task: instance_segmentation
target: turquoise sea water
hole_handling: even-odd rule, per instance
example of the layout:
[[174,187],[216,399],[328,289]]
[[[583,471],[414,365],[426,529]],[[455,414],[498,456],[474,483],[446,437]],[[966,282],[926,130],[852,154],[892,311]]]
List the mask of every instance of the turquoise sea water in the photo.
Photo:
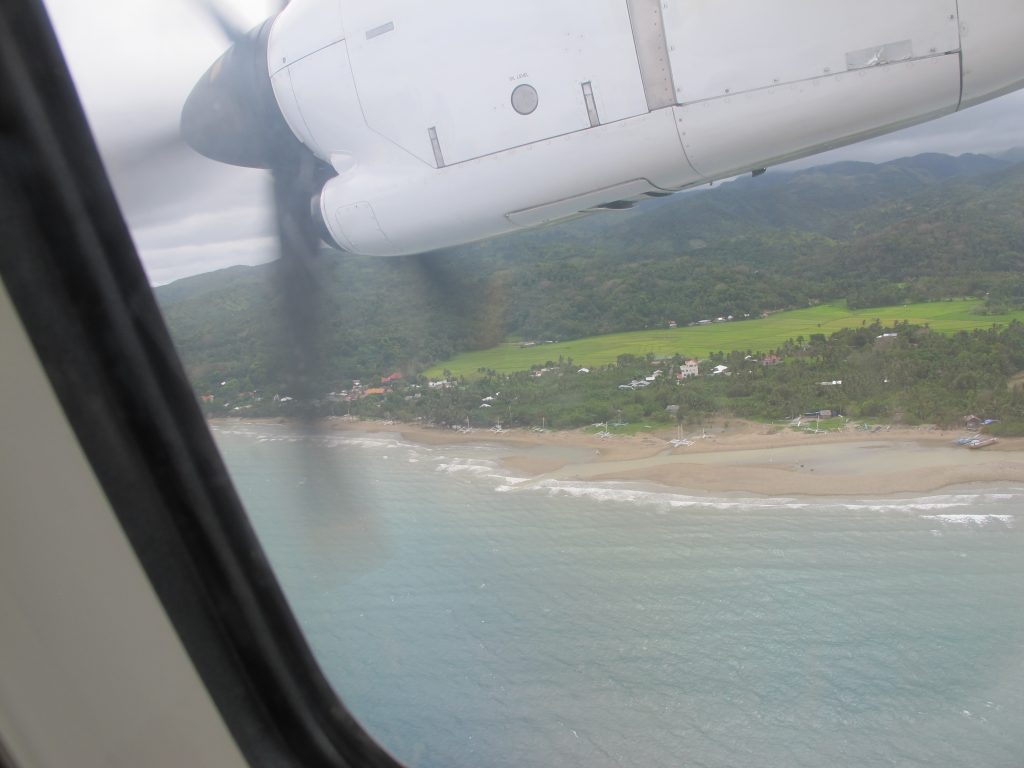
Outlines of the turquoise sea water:
[[415,766],[620,766],[795,767],[956,766],[1024,767],[1024,487],[975,487],[903,498],[801,498],[701,497],[627,484],[520,481],[499,468],[500,448],[481,446],[423,447],[387,435],[305,434],[283,426],[220,427],[215,434],[257,531],[325,673],[354,714],[396,757]]

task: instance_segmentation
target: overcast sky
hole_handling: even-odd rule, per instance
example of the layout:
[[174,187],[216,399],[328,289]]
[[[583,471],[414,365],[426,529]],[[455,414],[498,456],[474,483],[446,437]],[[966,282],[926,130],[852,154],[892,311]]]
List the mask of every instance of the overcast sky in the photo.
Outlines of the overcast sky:
[[[180,108],[196,81],[228,45],[220,32],[204,13],[198,0],[106,0],[100,4],[75,0],[45,0],[91,124],[109,166],[120,199],[151,281],[159,285],[185,276],[238,264],[256,264],[275,258],[273,223],[268,204],[269,186],[264,172],[228,167],[203,159],[175,144]],[[926,152],[992,152],[1024,144],[1024,91],[927,124],[792,164],[799,168],[848,158],[876,162]],[[274,13],[279,4],[273,0],[221,0],[220,5],[246,30]]]

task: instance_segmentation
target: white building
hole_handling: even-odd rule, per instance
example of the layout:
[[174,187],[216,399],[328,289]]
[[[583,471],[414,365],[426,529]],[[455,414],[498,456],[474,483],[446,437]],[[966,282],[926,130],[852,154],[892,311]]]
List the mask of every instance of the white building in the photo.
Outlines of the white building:
[[677,379],[682,380],[693,377],[697,377],[699,374],[698,360],[687,360],[686,362],[680,365]]

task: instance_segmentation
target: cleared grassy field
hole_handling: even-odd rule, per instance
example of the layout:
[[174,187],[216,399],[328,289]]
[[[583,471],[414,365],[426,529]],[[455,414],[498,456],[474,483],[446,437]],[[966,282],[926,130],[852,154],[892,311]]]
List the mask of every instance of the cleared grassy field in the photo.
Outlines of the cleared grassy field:
[[472,379],[481,367],[503,373],[525,370],[563,357],[581,366],[594,367],[614,363],[621,354],[668,356],[680,354],[701,359],[716,351],[748,350],[755,352],[766,352],[779,346],[789,339],[819,333],[828,335],[842,329],[868,324],[877,319],[886,325],[902,321],[928,326],[937,331],[946,333],[1005,324],[1014,319],[1024,321],[1024,310],[1002,315],[978,315],[971,311],[984,303],[980,300],[956,300],[849,311],[845,303],[825,304],[810,308],[774,314],[762,319],[736,321],[673,329],[658,329],[591,337],[554,344],[545,344],[524,348],[515,343],[504,344],[494,348],[461,354],[425,371],[425,375],[437,378],[446,370]]

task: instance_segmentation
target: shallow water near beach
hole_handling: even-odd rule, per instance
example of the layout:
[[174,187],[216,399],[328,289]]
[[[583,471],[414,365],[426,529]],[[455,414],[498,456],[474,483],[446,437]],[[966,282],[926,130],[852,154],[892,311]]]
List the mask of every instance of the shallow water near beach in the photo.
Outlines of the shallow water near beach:
[[763,498],[729,494],[706,495],[625,484],[512,478],[498,460],[508,449],[483,446],[419,446],[390,435],[343,432],[308,434],[286,426],[234,425],[215,428],[215,436],[268,555],[325,673],[354,715],[400,760],[415,766],[779,766],[1006,766],[1024,766],[1024,486],[973,487],[897,497]]

